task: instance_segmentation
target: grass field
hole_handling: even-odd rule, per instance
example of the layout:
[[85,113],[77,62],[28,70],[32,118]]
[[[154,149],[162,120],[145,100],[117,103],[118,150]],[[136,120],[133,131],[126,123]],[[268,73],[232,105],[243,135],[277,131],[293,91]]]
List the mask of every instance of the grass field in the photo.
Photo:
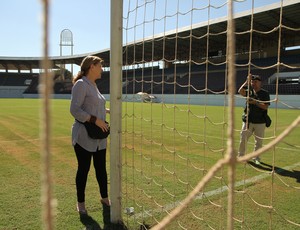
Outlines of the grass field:
[[[142,222],[152,225],[163,218],[178,202],[184,198],[215,163],[226,154],[227,130],[227,107],[150,104],[136,103],[123,103],[123,128],[122,147],[123,167],[123,208],[133,205],[136,215],[128,216],[124,213],[124,222],[131,229],[138,229]],[[41,101],[37,99],[0,99],[0,223],[0,230],[17,229],[42,229],[41,216],[40,158],[41,146],[39,137]],[[262,155],[263,164],[259,166],[248,164],[238,164],[236,168],[235,229],[299,229],[299,226],[289,223],[289,221],[300,224],[300,185],[300,148],[299,141],[300,131],[298,127],[280,144]],[[103,225],[99,193],[93,168],[91,168],[87,186],[86,200],[90,218],[80,219],[76,211],[76,197],[75,184],[76,160],[71,143],[70,133],[73,119],[69,112],[69,100],[52,100],[52,114],[51,161],[53,176],[53,195],[56,201],[55,216],[55,229],[101,229]],[[199,196],[168,229],[226,229],[227,194],[226,190],[227,178],[227,170],[225,166],[210,182]],[[272,126],[266,130],[265,144],[281,133],[299,114],[299,110],[270,109],[269,113],[273,120]],[[242,108],[238,107],[235,111],[235,147],[238,147]],[[253,150],[253,139],[249,143],[249,151]]]

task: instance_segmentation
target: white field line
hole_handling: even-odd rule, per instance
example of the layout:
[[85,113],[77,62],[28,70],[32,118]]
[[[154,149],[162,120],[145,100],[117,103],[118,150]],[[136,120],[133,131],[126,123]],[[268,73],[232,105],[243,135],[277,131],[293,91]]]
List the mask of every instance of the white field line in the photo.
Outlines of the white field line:
[[[155,213],[159,213],[163,211],[169,211],[173,209],[182,203],[181,201],[178,201],[173,203],[165,205],[163,208],[146,211],[133,215],[135,219],[136,218],[141,218],[147,216],[151,216],[155,214]],[[244,180],[239,181],[235,183],[235,188],[239,187],[240,186],[244,186],[253,183],[271,176],[271,173],[264,173],[257,176]],[[222,193],[228,191],[228,187],[227,186],[223,186],[219,188],[211,191],[205,192],[199,196],[195,197],[195,200],[200,200],[204,198],[205,197],[209,197],[221,194]],[[299,166],[300,166],[300,162],[297,163],[289,166],[287,166],[281,169],[275,170],[276,173],[280,173],[282,170],[286,170],[293,169]]]

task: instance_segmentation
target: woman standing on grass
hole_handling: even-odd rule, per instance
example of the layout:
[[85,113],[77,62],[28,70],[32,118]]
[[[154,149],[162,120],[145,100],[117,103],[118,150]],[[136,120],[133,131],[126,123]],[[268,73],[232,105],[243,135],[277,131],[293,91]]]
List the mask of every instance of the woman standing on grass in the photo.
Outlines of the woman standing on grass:
[[[105,123],[106,115],[110,111],[105,106],[106,101],[103,95],[99,91],[95,81],[100,78],[103,71],[102,66],[103,60],[96,56],[86,56],[81,63],[81,70],[73,80],[74,86],[73,84],[71,100],[70,111],[75,120],[75,121],[72,127],[72,144],[74,148],[77,159],[78,165],[76,177],[77,201],[77,211],[81,214],[87,214],[85,203],[85,191],[89,169],[90,169],[91,160],[93,157],[93,162],[96,174],[96,178],[98,183],[101,197],[101,202],[104,208],[109,209],[110,205],[110,201],[108,198],[107,171],[106,170],[106,157],[107,139],[91,139],[88,135],[84,125],[79,122],[89,122],[94,123],[104,131],[107,131],[109,127],[107,123]],[[106,220],[105,222],[109,221],[109,216]]]

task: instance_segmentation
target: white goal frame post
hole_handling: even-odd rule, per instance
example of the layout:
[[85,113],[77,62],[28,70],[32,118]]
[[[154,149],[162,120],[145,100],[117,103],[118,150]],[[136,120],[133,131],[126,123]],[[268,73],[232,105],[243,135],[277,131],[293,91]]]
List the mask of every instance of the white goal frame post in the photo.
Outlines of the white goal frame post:
[[110,178],[111,212],[111,222],[114,223],[122,222],[121,201],[121,185],[122,181],[121,176],[122,170],[121,147],[122,125],[121,121],[122,117],[122,52],[123,8],[123,0],[112,0],[111,2],[110,43],[110,64],[110,105],[111,115],[110,119],[111,127],[111,132],[110,136],[111,140],[110,145]]

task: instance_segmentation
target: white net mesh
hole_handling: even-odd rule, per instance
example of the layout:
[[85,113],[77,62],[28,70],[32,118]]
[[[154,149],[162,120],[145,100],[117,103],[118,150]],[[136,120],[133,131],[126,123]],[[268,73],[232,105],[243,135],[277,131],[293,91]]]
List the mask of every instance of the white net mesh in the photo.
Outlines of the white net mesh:
[[[259,1],[234,1],[235,18],[243,18],[236,22],[235,27],[230,27],[230,17],[226,17],[230,2],[210,1],[182,1],[155,0],[151,1],[125,1],[124,12],[124,38],[127,45],[124,51],[126,58],[124,62],[123,91],[125,99],[123,117],[123,207],[133,207],[126,217],[127,225],[133,228],[137,225],[153,226],[159,223],[165,225],[174,214],[177,218],[169,224],[168,229],[222,229],[226,226],[256,229],[288,227],[292,229],[300,226],[298,219],[286,211],[283,202],[296,202],[285,197],[283,193],[288,192],[294,195],[300,192],[297,178],[300,162],[295,162],[299,147],[293,138],[285,140],[280,147],[270,146],[248,155],[243,159],[249,159],[266,151],[260,166],[249,164],[242,164],[230,160],[235,153],[229,151],[231,142],[237,150],[243,108],[244,98],[235,95],[236,103],[230,96],[229,83],[233,83],[233,87],[239,87],[250,73],[260,74],[266,84],[272,75],[283,72],[280,68],[297,69],[299,64],[288,59],[281,59],[281,51],[283,46],[282,37],[288,37],[290,33],[299,31],[299,27],[287,20],[282,1],[267,7],[278,9],[272,11],[272,18],[267,22],[268,28],[262,22],[261,13],[268,8],[256,8],[263,4]],[[268,89],[276,88],[271,97],[272,108],[268,110],[274,122],[271,128],[266,130],[264,144],[272,144],[284,137],[279,135],[295,119],[291,118],[281,129],[282,122],[278,119],[284,111],[277,108],[279,104],[285,104],[278,93],[280,87],[278,81],[273,84],[267,84]],[[227,38],[231,31],[234,36],[235,53],[236,61],[228,59],[233,47],[227,46]],[[230,166],[235,185],[232,191],[227,166]],[[248,153],[252,152],[252,138],[248,144]],[[288,161],[283,155],[287,150],[291,155]],[[291,127],[295,128],[299,121],[299,117]],[[226,133],[233,128],[233,137]],[[228,191],[232,192],[233,197],[228,196]],[[230,70],[232,62],[234,69]],[[289,101],[289,106],[294,107]]]

